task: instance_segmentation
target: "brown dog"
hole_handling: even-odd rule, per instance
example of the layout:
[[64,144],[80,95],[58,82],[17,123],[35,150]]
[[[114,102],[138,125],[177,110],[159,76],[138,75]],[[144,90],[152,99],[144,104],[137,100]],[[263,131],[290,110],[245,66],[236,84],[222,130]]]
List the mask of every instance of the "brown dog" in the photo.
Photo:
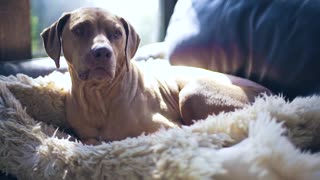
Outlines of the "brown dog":
[[42,36],[47,53],[55,62],[58,68],[61,46],[68,64],[73,86],[66,101],[66,117],[71,126],[82,141],[89,144],[96,144],[102,141],[120,140],[129,137],[134,137],[144,133],[152,133],[163,127],[174,127],[182,125],[190,125],[192,121],[205,118],[210,114],[216,114],[222,111],[231,111],[253,101],[255,97],[261,93],[271,91],[251,81],[232,76],[190,67],[169,67],[160,70],[156,73],[147,73],[139,68],[134,61],[130,61],[136,52],[140,40],[138,35],[130,24],[124,19],[98,8],[83,8],[65,14],[50,27],[43,31]]

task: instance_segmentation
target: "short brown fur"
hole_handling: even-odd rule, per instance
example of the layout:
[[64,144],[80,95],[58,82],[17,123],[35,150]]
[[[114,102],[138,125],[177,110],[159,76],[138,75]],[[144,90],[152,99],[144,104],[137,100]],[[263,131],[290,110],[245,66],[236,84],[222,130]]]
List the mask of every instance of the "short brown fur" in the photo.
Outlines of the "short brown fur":
[[141,70],[132,59],[138,47],[140,39],[132,26],[124,19],[98,8],[82,8],[66,14],[50,27],[43,31],[42,36],[47,53],[55,62],[58,68],[61,46],[68,64],[72,82],[72,87],[66,101],[66,117],[71,126],[82,141],[88,144],[97,144],[103,141],[112,141],[137,136],[143,133],[152,133],[162,127],[169,128],[192,124],[192,121],[205,118],[211,114],[216,114],[223,111],[227,112],[242,107],[246,104],[253,102],[255,97],[264,92],[271,93],[269,90],[251,81],[228,75],[190,67],[168,67],[159,71],[164,73],[154,75]]

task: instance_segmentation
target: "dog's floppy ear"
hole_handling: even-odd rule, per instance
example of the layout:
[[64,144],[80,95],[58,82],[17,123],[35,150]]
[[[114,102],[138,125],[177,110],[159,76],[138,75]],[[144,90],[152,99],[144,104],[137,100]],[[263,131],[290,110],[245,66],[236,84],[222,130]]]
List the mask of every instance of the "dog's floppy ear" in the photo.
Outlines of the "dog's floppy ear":
[[139,46],[140,41],[140,37],[139,36],[136,32],[131,24],[127,22],[124,18],[120,18],[121,21],[124,27],[126,34],[125,54],[126,58],[126,62],[127,70],[129,70],[129,61],[132,59],[136,52]]
[[61,67],[60,66],[61,43],[61,37],[62,31],[66,23],[70,16],[70,13],[64,13],[58,20],[49,27],[43,30],[43,31],[41,34],[41,35],[45,49],[49,57],[53,59],[55,62],[57,68]]

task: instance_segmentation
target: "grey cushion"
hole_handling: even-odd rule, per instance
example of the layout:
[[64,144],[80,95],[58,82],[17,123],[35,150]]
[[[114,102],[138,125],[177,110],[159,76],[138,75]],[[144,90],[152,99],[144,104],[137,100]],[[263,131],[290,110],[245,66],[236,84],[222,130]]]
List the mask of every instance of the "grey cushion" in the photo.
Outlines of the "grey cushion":
[[54,61],[50,58],[46,57],[48,58],[39,58],[27,60],[11,61],[4,62],[0,62],[0,75],[4,75],[6,76],[19,74],[20,73],[25,74],[31,77],[35,78],[39,76],[43,76],[47,75],[56,70],[62,72],[66,72],[67,70],[67,64],[63,57],[61,57],[61,66],[58,70],[55,66]]
[[308,95],[314,93],[318,93],[320,88],[320,22],[317,17],[320,17],[320,1],[298,0],[179,0],[176,6],[167,31],[167,35],[165,40],[169,45],[169,54],[170,62],[175,65],[184,65],[195,66],[247,78],[257,82],[269,88],[277,93],[282,93],[290,98],[302,95]]

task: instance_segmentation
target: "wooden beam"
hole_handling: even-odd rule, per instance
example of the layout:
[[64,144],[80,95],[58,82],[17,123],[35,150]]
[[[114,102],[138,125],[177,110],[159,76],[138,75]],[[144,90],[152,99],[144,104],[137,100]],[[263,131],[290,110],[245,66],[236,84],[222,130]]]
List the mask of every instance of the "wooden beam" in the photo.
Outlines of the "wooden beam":
[[30,5],[29,0],[0,0],[0,61],[18,60],[23,59],[27,59],[31,58],[31,42],[30,11]]

